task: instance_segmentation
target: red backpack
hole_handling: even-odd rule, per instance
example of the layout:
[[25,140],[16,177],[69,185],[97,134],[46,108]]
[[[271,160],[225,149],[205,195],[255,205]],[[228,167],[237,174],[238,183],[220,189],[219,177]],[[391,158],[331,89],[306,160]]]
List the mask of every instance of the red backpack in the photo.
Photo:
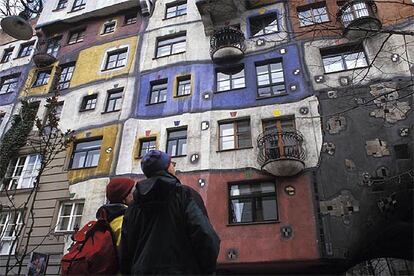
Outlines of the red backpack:
[[115,275],[119,270],[117,255],[117,251],[112,231],[110,226],[105,216],[95,221],[90,221],[74,235],[74,243],[70,248],[68,253],[64,255],[61,261],[61,275]]

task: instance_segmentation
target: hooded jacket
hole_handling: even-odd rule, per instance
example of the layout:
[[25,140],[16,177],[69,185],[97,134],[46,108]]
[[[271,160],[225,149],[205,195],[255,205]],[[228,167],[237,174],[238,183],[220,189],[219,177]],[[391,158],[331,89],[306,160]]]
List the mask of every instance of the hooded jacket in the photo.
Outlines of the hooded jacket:
[[195,274],[210,274],[214,272],[219,251],[220,240],[209,221],[203,201],[200,195],[190,187],[182,185],[177,178],[165,172],[160,172],[155,176],[137,183],[134,195],[134,204],[130,205],[125,213],[122,231],[121,254],[121,273],[128,275],[163,275],[170,274],[174,275]]

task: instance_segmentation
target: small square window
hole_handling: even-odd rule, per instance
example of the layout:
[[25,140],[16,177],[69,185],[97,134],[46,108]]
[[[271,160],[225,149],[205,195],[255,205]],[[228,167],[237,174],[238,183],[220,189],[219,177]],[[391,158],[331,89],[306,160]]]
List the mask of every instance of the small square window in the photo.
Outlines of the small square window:
[[166,11],[165,18],[168,19],[184,15],[188,14],[187,13],[187,2],[185,1],[178,1],[180,2],[175,2],[166,4]]
[[139,153],[140,151],[139,157],[142,157],[151,150],[155,150],[156,148],[156,138],[154,137],[152,138],[150,138],[140,139],[140,144]]
[[177,78],[177,93],[176,95],[177,97],[190,95],[191,93],[191,76],[184,76],[186,77],[181,77]]
[[34,41],[33,41],[21,45],[19,52],[17,57],[19,58],[31,55],[34,47]]
[[78,11],[84,9],[86,5],[86,0],[75,0],[72,8],[72,11]]
[[11,93],[17,91],[19,77],[20,75],[18,74],[16,75],[14,75],[4,76],[0,78],[0,95],[2,94]]
[[186,35],[185,33],[181,33],[172,37],[164,38],[159,38],[157,39],[157,43],[156,56],[157,58],[185,52],[186,50]]
[[173,129],[175,130],[170,130],[168,131],[167,144],[167,152],[171,157],[178,156],[183,156],[187,154],[187,129]]
[[297,10],[300,23],[300,26],[307,26],[321,23],[328,22],[329,18],[326,7],[325,2],[319,2],[313,4],[300,7],[299,6]]
[[73,44],[82,42],[84,39],[85,34],[85,30],[84,29],[82,30],[78,30],[70,32],[68,42],[68,44]]
[[275,183],[270,182],[263,182],[259,183],[249,183],[233,184],[229,185],[229,224],[250,223],[269,221],[278,221],[278,213],[276,191]]
[[10,61],[14,48],[8,48],[4,50],[1,60],[1,63],[5,63],[9,61]]
[[38,71],[36,77],[36,78],[33,84],[33,87],[36,87],[48,84],[48,82],[50,78],[51,73],[51,69],[43,71]]
[[68,0],[59,0],[57,5],[56,10],[58,10],[66,8]]
[[75,68],[75,64],[73,63],[68,63],[70,64],[65,64],[61,66],[61,71],[59,79],[57,84],[57,88],[58,90],[62,90],[66,89],[70,87],[70,82]]
[[89,95],[84,97],[82,101],[81,107],[80,111],[94,110],[96,107],[97,100],[98,94],[92,94],[94,95]]
[[71,169],[86,168],[94,167],[98,166],[100,155],[102,140],[102,138],[92,140],[75,142],[74,146],[74,150],[72,156],[70,166]]
[[130,14],[126,14],[124,20],[124,25],[126,25],[135,24],[137,21],[137,15],[136,13],[132,13]]
[[126,48],[123,49],[107,53],[107,57],[104,70],[109,70],[123,67],[126,65],[127,59],[127,55],[128,49]]
[[248,148],[252,146],[251,140],[251,136],[250,119],[240,119],[242,120],[227,121],[223,122],[219,122],[219,151],[225,150],[236,149]]
[[362,44],[352,45],[346,45],[333,47],[322,49],[320,51],[325,72],[325,73],[329,73],[360,68],[368,67],[368,62],[364,52]]
[[121,110],[122,104],[123,89],[118,89],[114,91],[108,91],[108,95],[106,105],[105,112],[113,112]]
[[55,37],[57,38],[53,38],[48,41],[47,46],[46,53],[55,57],[57,57],[57,55],[59,51],[61,45],[60,44],[61,37]]
[[111,33],[115,31],[116,23],[114,20],[113,22],[111,22],[104,24],[104,25],[103,29],[102,34],[107,34]]
[[250,25],[250,33],[252,37],[253,37],[270,34],[278,32],[279,30],[278,26],[277,13],[271,13],[269,14],[268,14],[252,17],[249,19]]
[[280,95],[286,93],[285,83],[284,78],[283,66],[282,62],[271,62],[263,64],[256,64],[256,73],[258,89],[258,97],[261,98],[270,97]]
[[167,98],[167,80],[164,80],[164,81],[152,83],[151,86],[149,101],[149,104],[154,104],[159,103],[166,102]]
[[79,229],[81,226],[81,221],[84,207],[84,203],[82,202],[65,202],[60,205],[59,211],[58,218],[55,230],[56,232],[67,231],[74,231],[75,229]]
[[217,92],[227,91],[245,87],[245,77],[244,66],[243,66],[235,68],[222,70],[217,70],[216,77],[217,82],[216,86],[217,88]]

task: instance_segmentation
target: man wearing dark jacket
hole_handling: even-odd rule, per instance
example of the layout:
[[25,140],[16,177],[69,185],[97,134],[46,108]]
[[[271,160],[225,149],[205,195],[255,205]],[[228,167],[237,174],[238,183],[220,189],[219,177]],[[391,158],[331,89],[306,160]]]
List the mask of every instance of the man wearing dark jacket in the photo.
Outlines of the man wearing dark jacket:
[[181,184],[175,176],[175,169],[171,161],[170,156],[163,152],[156,150],[152,150],[141,159],[141,167],[147,179],[137,183],[134,195],[134,203],[129,206],[125,214],[122,230],[121,253],[121,273],[128,275],[161,275],[210,274],[214,273],[219,250],[220,240],[209,221],[202,198],[196,191],[189,187]]

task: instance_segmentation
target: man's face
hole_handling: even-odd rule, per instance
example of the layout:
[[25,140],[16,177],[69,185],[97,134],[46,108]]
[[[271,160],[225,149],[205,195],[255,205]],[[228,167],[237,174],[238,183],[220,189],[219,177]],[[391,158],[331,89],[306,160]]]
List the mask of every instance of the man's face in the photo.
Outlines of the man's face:
[[175,171],[175,167],[176,163],[172,161],[171,161],[168,168],[167,169],[168,173],[173,174],[171,175],[175,175],[176,169]]
[[133,193],[135,189],[133,187],[130,192],[124,200],[124,203],[129,206],[130,205],[134,202],[133,195]]

